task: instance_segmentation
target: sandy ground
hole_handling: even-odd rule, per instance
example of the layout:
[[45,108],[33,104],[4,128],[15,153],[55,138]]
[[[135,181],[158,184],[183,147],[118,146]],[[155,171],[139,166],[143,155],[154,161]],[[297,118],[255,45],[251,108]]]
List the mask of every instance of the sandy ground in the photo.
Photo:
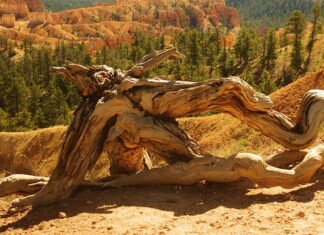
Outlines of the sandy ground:
[[291,189],[284,189],[280,187],[265,189],[251,188],[251,184],[243,181],[229,184],[211,184],[201,183],[191,186],[164,186],[130,187],[119,189],[110,189],[102,191],[86,189],[77,192],[75,196],[60,203],[45,207],[12,214],[6,212],[12,197],[7,197],[0,201],[0,233],[7,234],[324,234],[324,170],[320,170],[311,184]]

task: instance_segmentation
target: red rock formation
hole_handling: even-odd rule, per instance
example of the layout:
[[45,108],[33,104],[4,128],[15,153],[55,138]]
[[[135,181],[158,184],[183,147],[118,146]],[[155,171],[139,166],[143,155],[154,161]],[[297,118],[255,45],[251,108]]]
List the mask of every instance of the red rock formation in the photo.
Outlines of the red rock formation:
[[40,12],[44,11],[44,9],[41,0],[0,0],[0,15],[7,14],[14,14],[16,18],[25,18],[31,12]]
[[13,14],[18,18],[22,18],[27,16],[29,12],[28,7],[25,1],[23,0],[0,0],[0,15],[7,14]]
[[193,8],[190,17],[190,26],[193,27],[200,29],[205,29],[205,23],[204,25],[205,19],[205,12],[202,10],[198,8],[195,8],[194,10]]
[[208,6],[205,9],[206,14],[208,15],[210,20],[215,26],[221,23],[225,24],[227,26],[234,27],[238,27],[240,24],[240,20],[238,12],[236,8],[226,7],[226,5],[217,3]]
[[42,4],[41,0],[24,0],[26,3],[30,12],[43,12],[44,10],[43,4]]
[[2,20],[1,25],[7,28],[14,28],[16,19],[14,14],[6,14],[2,15]]
[[[235,8],[227,7],[224,0],[149,0],[116,0],[109,4],[97,4],[91,7],[67,10],[55,13],[43,12],[43,7],[40,0],[0,0],[0,14],[11,13],[15,14],[17,18],[23,18],[29,21],[32,30],[18,32],[21,38],[32,37],[38,37],[38,41],[48,37],[49,41],[54,43],[58,40],[74,41],[77,40],[91,44],[91,51],[106,45],[108,47],[112,47],[124,42],[131,42],[134,32],[140,30],[152,34],[158,34],[171,35],[181,31],[186,27],[190,26],[204,30],[211,27],[216,27],[222,25],[233,27],[239,26],[240,22],[238,13]],[[231,39],[227,39],[229,44]],[[35,27],[41,25],[43,27]]]
[[177,27],[187,27],[189,24],[189,18],[181,8],[174,8],[176,9],[171,9],[166,11],[160,12],[159,13],[159,18],[158,16],[159,22],[163,25],[169,25]]
[[[95,16],[101,16],[98,18],[102,20],[125,21],[133,21],[141,23],[146,23],[154,26],[159,25],[180,27],[195,26],[201,29],[205,29],[212,26],[216,26],[220,24],[224,24],[230,27],[237,27],[240,23],[238,12],[235,8],[227,7],[224,0],[197,0],[193,1],[181,0],[153,0],[149,1],[143,0],[119,0],[109,4],[96,4],[95,6],[84,9],[78,9],[66,11],[57,14],[56,19],[61,18],[66,23],[89,23],[98,21]],[[85,9],[87,14],[81,13]]]
[[230,26],[235,27],[239,27],[240,25],[240,20],[238,12],[239,11],[235,8],[228,8],[227,12],[228,22]]
[[29,14],[30,21],[29,23],[29,27],[32,28],[37,27],[39,25],[47,23],[52,23],[47,21],[47,20],[52,21],[52,19],[50,13],[44,12],[33,12]]

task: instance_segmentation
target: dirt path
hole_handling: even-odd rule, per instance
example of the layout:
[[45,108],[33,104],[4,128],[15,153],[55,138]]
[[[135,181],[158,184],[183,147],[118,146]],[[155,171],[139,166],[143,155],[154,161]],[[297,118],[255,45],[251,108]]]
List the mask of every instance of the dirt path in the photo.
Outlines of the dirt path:
[[[111,189],[103,191],[84,190],[79,192],[72,198],[61,203],[31,211],[27,211],[12,215],[7,215],[5,211],[8,207],[8,201],[13,198],[6,198],[0,201],[0,233],[7,234],[225,234],[324,234],[324,169],[316,175],[313,184],[288,190],[278,187],[267,189],[247,189],[250,183],[242,182],[227,184],[200,184],[185,187],[173,186],[132,187],[121,189]],[[66,218],[60,218],[60,212],[66,213]]]

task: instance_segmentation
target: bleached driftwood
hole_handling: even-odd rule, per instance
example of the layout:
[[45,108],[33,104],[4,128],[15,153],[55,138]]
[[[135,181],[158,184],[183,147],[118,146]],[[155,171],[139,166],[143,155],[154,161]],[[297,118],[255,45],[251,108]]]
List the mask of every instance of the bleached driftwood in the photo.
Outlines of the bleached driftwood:
[[[13,194],[26,193],[34,193],[39,191],[48,183],[49,179],[49,177],[34,176],[30,175],[20,174],[13,174],[11,175],[0,179],[0,197],[2,197]],[[106,183],[98,181],[99,182],[87,181],[86,180],[81,183],[81,186],[86,187],[104,187]],[[102,180],[108,181],[112,181],[120,176],[116,176],[112,177],[108,177]]]
[[[324,145],[314,148],[307,152],[302,154],[304,157],[300,163],[291,169],[284,169],[275,167],[268,164],[264,161],[262,157],[254,154],[246,153],[238,153],[227,158],[209,157],[198,158],[186,163],[180,162],[172,165],[150,170],[145,170],[139,173],[128,176],[122,177],[113,181],[105,183],[104,187],[120,187],[134,185],[163,184],[169,184],[190,185],[198,182],[204,180],[211,182],[232,182],[242,178],[246,178],[263,187],[272,187],[274,186],[291,187],[308,182],[318,169],[324,167]],[[294,155],[286,155],[292,157],[294,160]]]
[[0,179],[0,197],[6,196],[12,194],[20,192],[29,193],[34,193],[40,190],[43,186],[47,184],[49,178],[45,177],[32,176],[28,175],[16,174]]
[[[165,159],[171,166],[150,172],[146,171],[137,175],[115,181],[130,180],[140,176],[160,174],[168,178],[157,181],[166,183],[194,182],[202,178],[193,178],[187,182],[183,182],[183,178],[191,169],[198,173],[207,169],[201,166],[211,165],[210,171],[215,170],[212,181],[226,181],[217,171],[228,176],[227,182],[242,176],[257,181],[255,171],[259,179],[263,177],[268,179],[266,185],[277,184],[285,184],[282,179],[293,173],[289,171],[284,172],[278,168],[270,168],[255,155],[247,154],[241,154],[231,157],[226,160],[215,158],[201,149],[184,131],[179,128],[176,118],[212,111],[229,113],[286,147],[293,150],[305,149],[311,145],[317,137],[324,113],[324,90],[313,90],[306,93],[302,101],[296,125],[292,123],[286,116],[273,110],[270,98],[256,91],[244,81],[236,77],[217,79],[204,82],[169,81],[157,78],[147,79],[141,78],[145,72],[160,64],[167,59],[183,57],[175,48],[165,50],[153,53],[143,58],[140,64],[126,72],[105,66],[96,66],[86,67],[69,62],[65,67],[56,67],[52,69],[68,78],[78,86],[83,99],[66,134],[57,165],[48,183],[38,193],[14,201],[13,205],[17,207],[31,205],[35,206],[48,204],[68,197],[84,180],[86,173],[96,162],[102,151],[107,151],[110,158],[112,174],[125,173],[129,174],[151,168],[150,158],[147,152]],[[299,169],[305,170],[305,174],[311,176],[320,167],[318,156],[308,160],[295,170],[296,178],[292,177],[291,183],[299,183]],[[315,159],[317,163],[307,167]],[[302,182],[310,177],[302,177]],[[179,178],[171,179],[172,175]],[[200,174],[208,179],[207,175]]]

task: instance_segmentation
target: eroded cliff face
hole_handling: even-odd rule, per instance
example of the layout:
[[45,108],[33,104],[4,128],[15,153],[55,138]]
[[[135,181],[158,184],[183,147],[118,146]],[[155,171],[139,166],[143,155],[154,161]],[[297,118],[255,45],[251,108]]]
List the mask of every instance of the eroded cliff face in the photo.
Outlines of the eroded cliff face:
[[1,25],[7,28],[13,28],[15,25],[16,19],[14,14],[3,14],[1,20]]
[[29,23],[29,28],[34,28],[38,26],[38,25],[47,24],[53,24],[52,12],[31,12],[28,17]]
[[22,18],[26,17],[29,13],[29,10],[27,5],[25,1],[23,0],[0,0],[0,15],[9,14],[13,14],[18,18]]
[[42,12],[44,11],[44,7],[41,1],[42,0],[24,0],[26,3],[30,12]]
[[40,12],[44,11],[44,8],[42,3],[41,0],[0,0],[0,15],[9,14],[14,14],[16,18],[23,18],[27,17],[30,12]]

